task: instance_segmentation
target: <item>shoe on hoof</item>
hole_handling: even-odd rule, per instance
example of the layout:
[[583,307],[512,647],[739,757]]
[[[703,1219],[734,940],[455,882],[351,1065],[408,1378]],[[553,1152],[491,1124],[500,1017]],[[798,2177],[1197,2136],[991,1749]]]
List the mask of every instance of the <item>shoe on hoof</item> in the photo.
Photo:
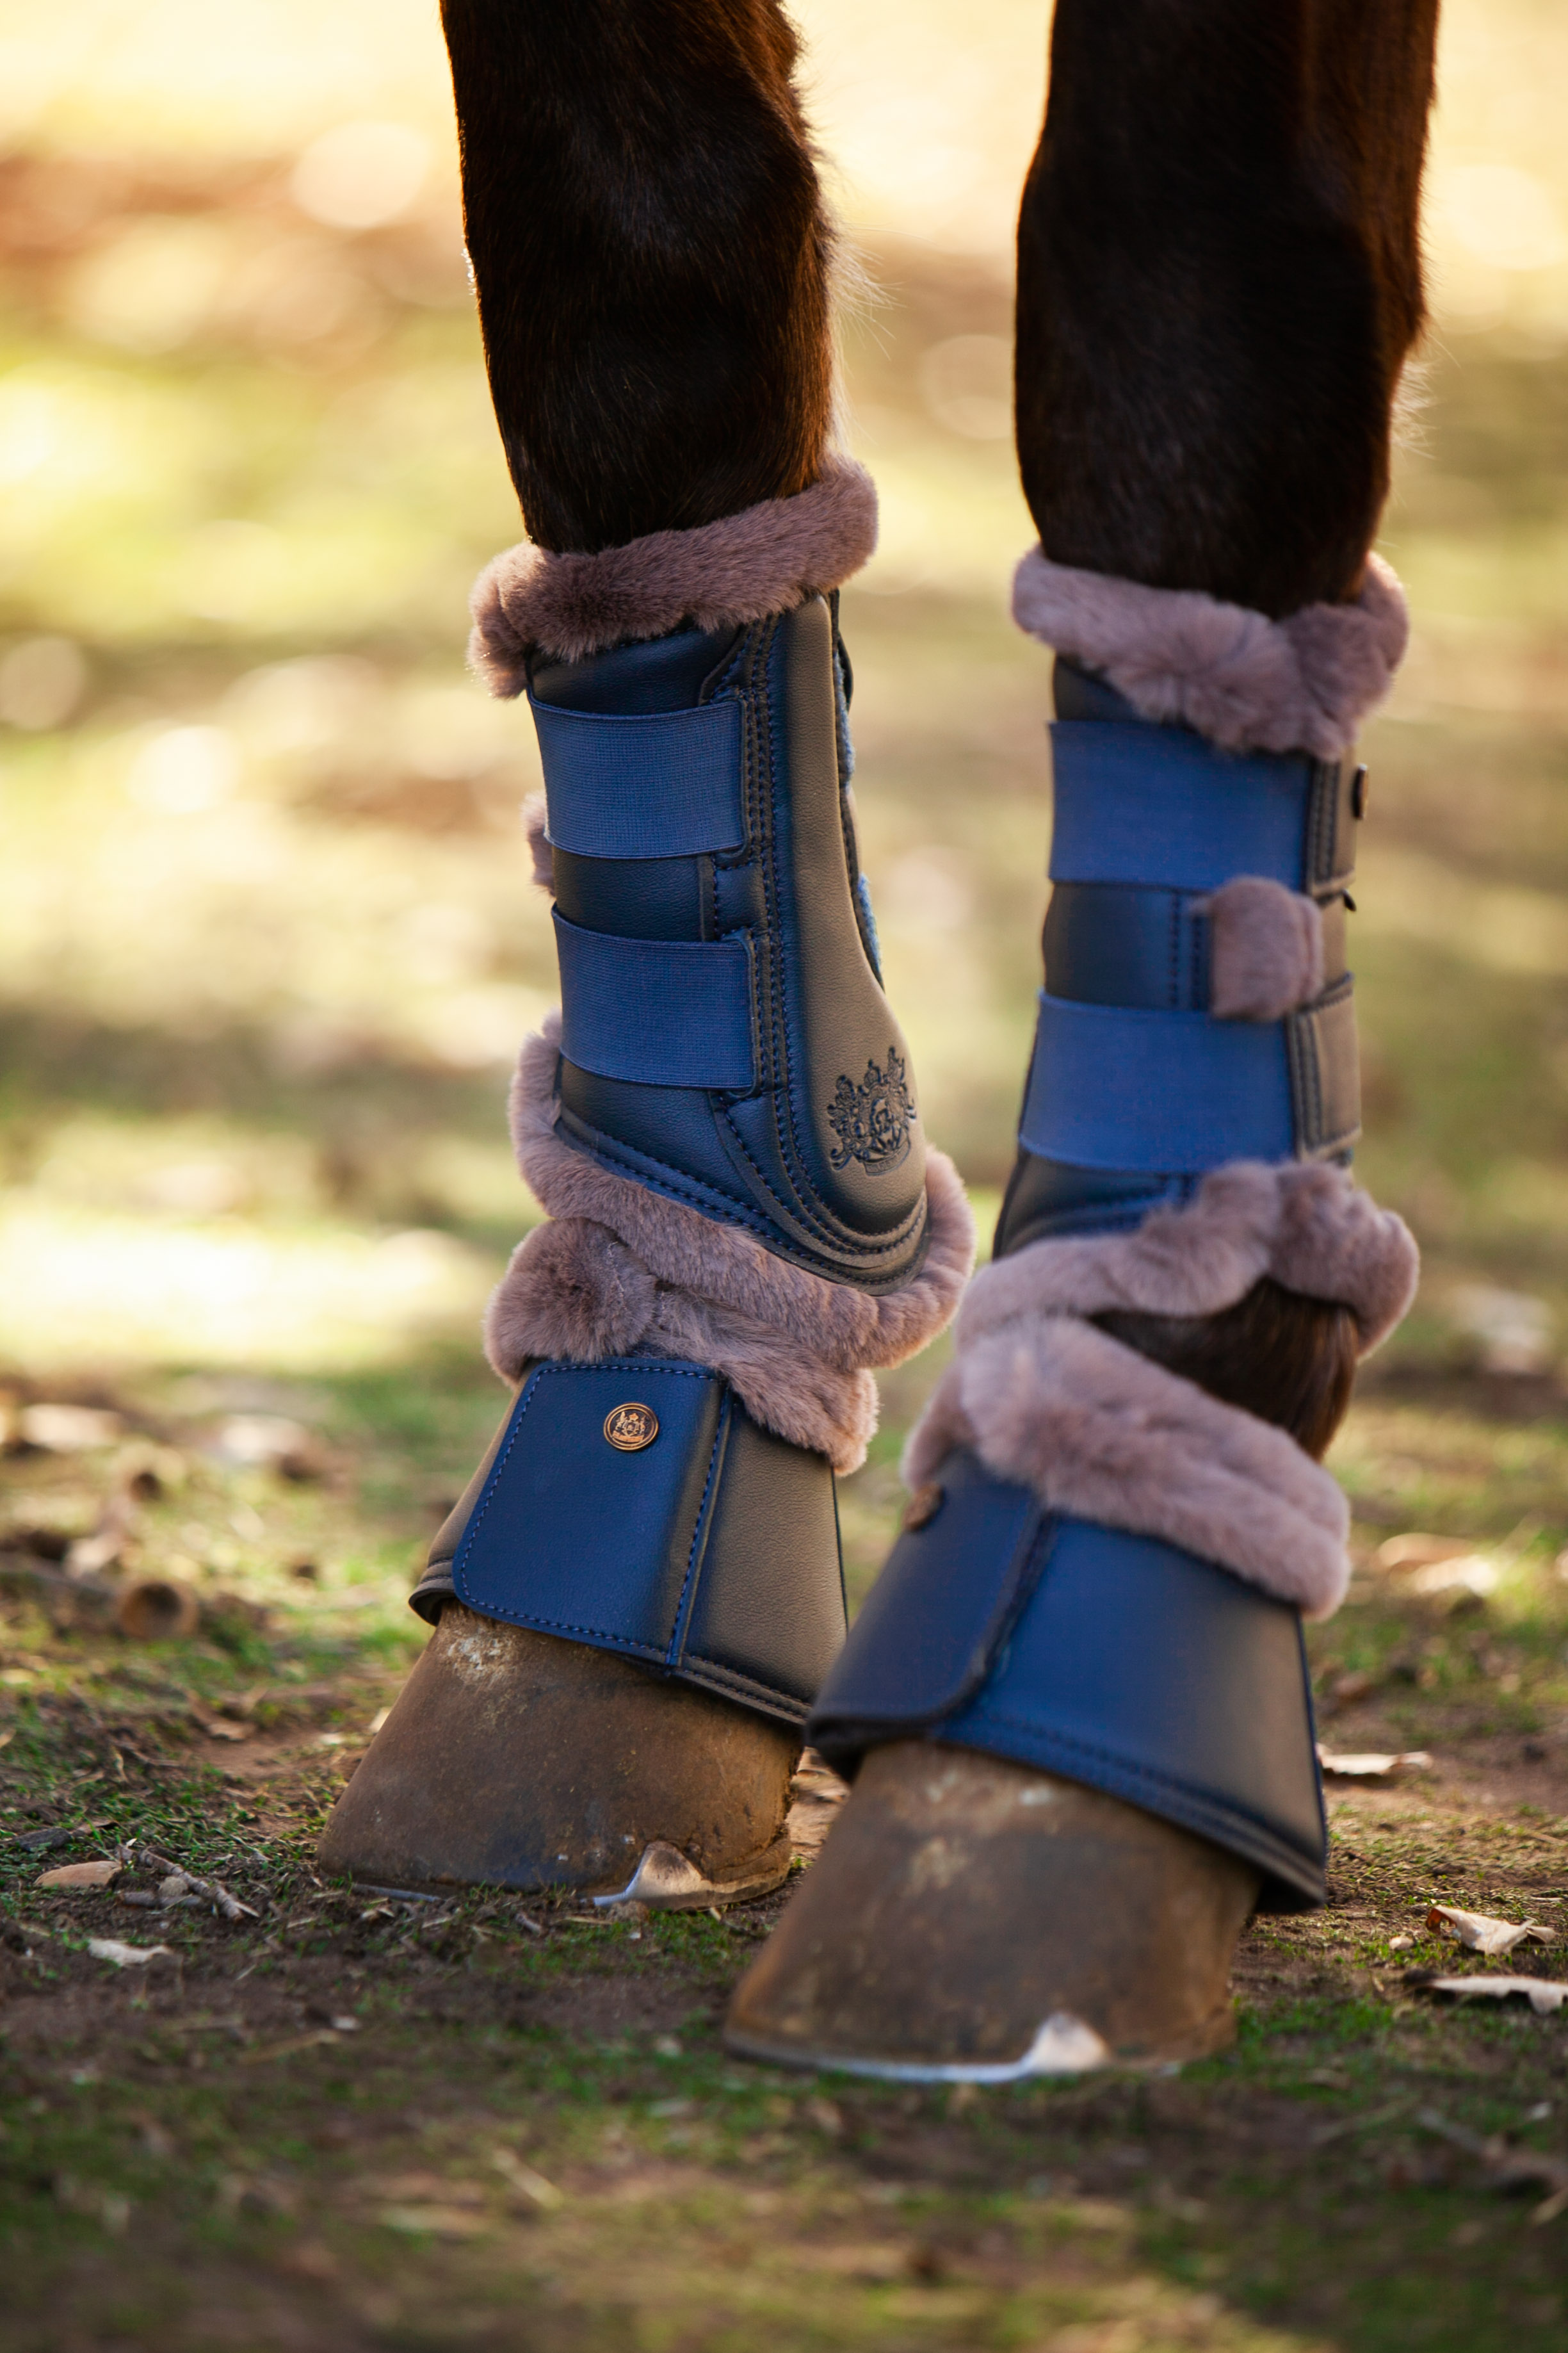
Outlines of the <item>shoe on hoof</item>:
[[1238,1858],[1111,1797],[995,1757],[911,1741],[878,1748],[867,1760],[822,1853],[731,2003],[724,2041],[740,2056],[908,2081],[1007,2081],[1119,2063],[1145,2065],[1194,2061],[1226,2046],[1235,2031],[1227,1989],[1232,1953],[1258,1894],[1258,1875]]
[[[679,1682],[662,1680],[627,1658],[484,1618],[449,1600],[403,1694],[333,1810],[318,1851],[321,1868],[384,1885],[492,1884],[521,1891],[603,1891],[662,1907],[752,1900],[783,1882],[791,1856],[784,1825],[800,1737],[797,1728]],[[670,1867],[669,1849],[686,1863],[685,1874]]]

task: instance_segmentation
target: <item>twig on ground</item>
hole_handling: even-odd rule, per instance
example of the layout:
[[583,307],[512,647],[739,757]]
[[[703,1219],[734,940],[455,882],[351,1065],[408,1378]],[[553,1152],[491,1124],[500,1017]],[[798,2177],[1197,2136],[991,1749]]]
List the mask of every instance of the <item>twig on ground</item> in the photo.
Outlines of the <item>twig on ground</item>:
[[226,1919],[235,1923],[245,1917],[260,1918],[258,1909],[241,1902],[217,1882],[204,1879],[154,1850],[143,1841],[133,1840],[129,1842],[126,1853],[128,1862],[139,1855],[142,1862],[163,1872],[167,1877],[179,1877],[190,1892],[213,1903]]

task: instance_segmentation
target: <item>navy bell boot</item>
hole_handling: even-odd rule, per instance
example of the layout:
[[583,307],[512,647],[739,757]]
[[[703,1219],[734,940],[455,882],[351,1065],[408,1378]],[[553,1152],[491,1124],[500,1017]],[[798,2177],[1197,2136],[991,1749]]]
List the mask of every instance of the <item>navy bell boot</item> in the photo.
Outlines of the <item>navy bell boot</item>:
[[1406,1229],[1352,1186],[1346,1167],[1360,1113],[1344,918],[1365,778],[1343,759],[1359,716],[1386,686],[1405,628],[1398,586],[1375,562],[1357,605],[1310,608],[1287,621],[1051,565],[1037,551],[1021,566],[1015,611],[1057,650],[1052,883],[1036,1043],[994,1254],[960,1310],[955,1353],[908,1446],[904,1529],[815,1707],[808,1736],[855,1787],[819,1862],[731,2004],[727,2038],[747,2054],[913,2079],[988,2079],[1202,2056],[1234,2032],[1226,1986],[1234,1944],[1252,1909],[1299,1910],[1322,1902],[1327,1849],[1300,1618],[1332,1610],[1348,1581],[1346,1504],[1319,1458],[1346,1403],[1355,1359],[1389,1333],[1413,1296],[1416,1256]]
[[562,1012],[523,1047],[510,1105],[519,1166],[552,1219],[526,1237],[489,1306],[487,1353],[514,1396],[492,1446],[437,1538],[412,1604],[436,1630],[410,1681],[338,1804],[321,1841],[321,1862],[380,1883],[490,1882],[693,1905],[764,1893],[789,1867],[784,1813],[805,1719],[845,1634],[834,1476],[859,1463],[877,1415],[872,1370],[910,1356],[949,1321],[973,1261],[973,1225],[952,1165],[926,1147],[906,1048],[882,988],[869,900],[856,858],[847,716],[851,673],[837,629],[837,588],[874,542],[875,496],[859,469],[835,462],[810,490],[711,524],[581,556],[512,550],[477,587],[473,659],[498,693],[526,694],[540,742],[546,796],[531,827],[536,876],[552,894]]

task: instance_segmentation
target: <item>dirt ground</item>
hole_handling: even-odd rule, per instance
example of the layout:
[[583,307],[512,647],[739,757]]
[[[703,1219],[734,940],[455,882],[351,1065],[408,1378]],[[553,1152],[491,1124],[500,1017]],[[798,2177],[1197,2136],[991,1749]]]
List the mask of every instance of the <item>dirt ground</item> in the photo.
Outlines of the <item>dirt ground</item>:
[[[1321,1915],[1255,1923],[1237,1959],[1236,2047],[1183,2073],[1097,2077],[1009,2089],[905,2090],[737,2063],[719,2041],[726,1995],[788,1896],[728,1913],[603,1921],[580,1905],[466,1892],[436,1902],[347,1887],[313,1870],[313,1835],[421,1639],[397,1606],[414,1526],[432,1524],[455,1427],[479,1441],[493,1393],[448,1368],[442,1421],[384,1455],[387,1396],[319,1387],[309,1446],[289,1471],[232,1462],[233,1416],[184,1411],[166,1388],[80,1390],[68,1400],[120,1416],[112,1443],[89,1452],[41,1450],[20,1436],[37,1396],[17,1387],[0,1473],[0,2200],[6,2353],[425,2347],[1028,2348],[1028,2353],[1164,2353],[1164,2348],[1545,2348],[1562,2343],[1568,2272],[1568,2012],[1436,1999],[1420,1982],[1436,1973],[1568,1975],[1568,1590],[1542,1534],[1509,1517],[1521,1438],[1568,1440],[1559,1400],[1436,1372],[1370,1384],[1346,1444],[1391,1485],[1468,1444],[1493,1459],[1491,1591],[1412,1592],[1412,1573],[1378,1565],[1387,1528],[1362,1522],[1352,1602],[1312,1642],[1326,1748],[1429,1755],[1377,1782],[1332,1779],[1332,1899]],[[124,1576],[179,1561],[203,1611],[191,1637],[132,1642],[60,1578],[66,1545],[102,1525],[133,1482]],[[1433,1902],[1540,1926],[1552,1939],[1489,1961],[1427,1928]],[[221,1886],[246,1909],[231,1921],[199,1896],[159,1904],[166,1862]],[[125,1857],[102,1890],[47,1890],[47,1870]],[[354,1580],[335,1568],[349,1530],[384,1565]],[[833,1810],[806,1796],[799,1868]],[[153,1955],[122,1966],[92,1953],[92,1939]]]

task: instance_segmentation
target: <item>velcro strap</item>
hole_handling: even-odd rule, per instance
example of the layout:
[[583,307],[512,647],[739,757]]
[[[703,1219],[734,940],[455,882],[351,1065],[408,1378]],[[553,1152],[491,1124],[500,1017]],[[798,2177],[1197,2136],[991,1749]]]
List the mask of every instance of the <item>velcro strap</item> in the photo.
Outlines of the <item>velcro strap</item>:
[[1296,1151],[1296,1125],[1286,1024],[1218,1021],[1201,1012],[1157,1012],[1064,1000],[1041,992],[1034,1055],[1019,1132],[1021,1143],[1038,1156],[1089,1169],[1194,1174],[1238,1158],[1285,1159]]
[[1352,879],[1355,862],[1357,827],[1364,797],[1365,768],[1352,768],[1348,763],[1316,762],[1308,805],[1304,891],[1321,896],[1342,892]]
[[567,1062],[602,1078],[654,1085],[750,1092],[756,1083],[750,948],[742,938],[700,943],[647,941],[595,932],[571,923],[554,910],[562,997],[562,1052]]
[[1285,1024],[1297,1120],[1297,1154],[1303,1158],[1322,1157],[1350,1149],[1361,1132],[1359,1060],[1352,984],[1348,975],[1316,1002],[1288,1016]]
[[1319,765],[1305,755],[1233,754],[1218,751],[1187,730],[1100,722],[1058,722],[1051,726],[1055,788],[1050,876],[1060,882],[1131,882],[1198,892],[1216,889],[1239,873],[1268,876],[1298,892],[1313,886],[1308,865],[1309,807]]
[[567,853],[583,857],[637,860],[683,857],[741,848],[745,839],[742,795],[742,714],[740,703],[731,699],[684,711],[629,716],[584,713],[531,702],[545,776],[549,841]]

